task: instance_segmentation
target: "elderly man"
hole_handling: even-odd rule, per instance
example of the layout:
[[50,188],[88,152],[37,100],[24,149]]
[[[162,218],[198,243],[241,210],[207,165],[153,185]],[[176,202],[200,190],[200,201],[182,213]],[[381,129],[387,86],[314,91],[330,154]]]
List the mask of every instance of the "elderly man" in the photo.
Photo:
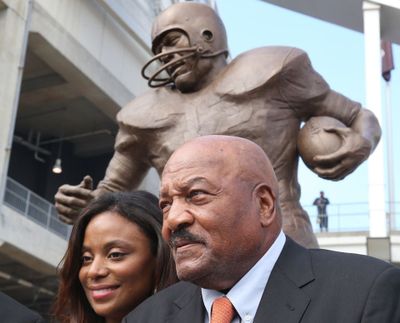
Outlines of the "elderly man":
[[[227,39],[222,21],[211,8],[203,4],[188,2],[173,5],[159,15],[154,23],[152,33],[152,49],[155,56],[144,68],[143,75],[148,78],[150,87],[158,87],[136,98],[118,114],[119,131],[115,146],[115,153],[107,169],[105,177],[93,192],[88,176],[79,186],[64,185],[60,188],[56,196],[56,207],[62,217],[73,219],[92,197],[105,191],[130,190],[138,186],[151,165],[161,174],[166,162],[175,149],[188,140],[203,135],[218,134],[239,136],[256,142],[269,156],[278,178],[280,207],[282,211],[284,231],[298,242],[309,247],[317,245],[308,216],[299,203],[300,187],[297,178],[298,158],[297,137],[301,123],[314,116],[328,116],[339,120],[348,128],[331,128],[330,131],[338,134],[342,142],[341,148],[331,155],[315,157],[315,172],[322,177],[335,180],[344,178],[369,156],[380,138],[380,127],[373,114],[356,103],[331,90],[321,76],[314,71],[306,53],[298,49],[286,47],[269,47],[254,49],[239,56],[231,62],[227,62]],[[154,61],[161,61],[164,65],[149,77],[147,67]],[[168,74],[162,78],[163,70]]]
[[[162,235],[172,246],[178,277],[183,281],[164,290],[147,300],[124,319],[124,323],[162,323],[166,322],[219,323],[241,322],[296,323],[337,322],[344,323],[375,323],[380,322],[391,323],[400,322],[400,270],[382,261],[369,257],[312,249],[305,249],[283,234],[281,227],[282,222],[278,199],[279,185],[270,162],[262,148],[245,139],[225,136],[205,136],[190,141],[175,151],[165,166],[161,181],[160,204],[164,217]],[[225,316],[227,320],[219,320],[219,316]]]

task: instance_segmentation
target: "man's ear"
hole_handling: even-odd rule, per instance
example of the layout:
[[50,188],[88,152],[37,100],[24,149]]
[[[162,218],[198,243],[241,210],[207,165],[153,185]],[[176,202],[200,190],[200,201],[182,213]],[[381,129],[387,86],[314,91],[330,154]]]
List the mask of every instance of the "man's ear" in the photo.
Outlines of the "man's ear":
[[269,186],[265,184],[260,184],[256,189],[256,194],[260,209],[260,222],[263,227],[267,227],[274,221],[276,216],[277,216],[276,211],[276,198],[274,194]]

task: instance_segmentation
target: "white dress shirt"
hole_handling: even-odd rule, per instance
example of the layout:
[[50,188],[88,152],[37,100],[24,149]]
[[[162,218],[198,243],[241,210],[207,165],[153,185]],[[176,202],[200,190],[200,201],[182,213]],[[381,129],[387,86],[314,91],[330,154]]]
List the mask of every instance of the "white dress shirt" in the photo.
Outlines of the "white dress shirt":
[[[272,270],[282,250],[286,240],[285,234],[281,231],[277,238],[267,252],[263,256],[228,292],[226,296],[232,303],[238,313],[232,322],[235,323],[251,323],[254,321],[255,315]],[[211,309],[213,301],[220,296],[225,296],[221,292],[209,289],[205,289],[201,288],[203,302],[207,312],[205,316],[205,323],[209,323],[210,319]]]

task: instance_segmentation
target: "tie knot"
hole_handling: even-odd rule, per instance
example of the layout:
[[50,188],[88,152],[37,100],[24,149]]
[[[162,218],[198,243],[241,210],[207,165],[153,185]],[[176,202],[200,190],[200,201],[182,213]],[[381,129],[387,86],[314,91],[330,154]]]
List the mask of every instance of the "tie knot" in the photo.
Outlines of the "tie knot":
[[231,302],[230,301],[227,297],[223,296],[218,298],[214,300],[212,307],[211,316],[211,323],[231,323],[232,320],[235,314],[235,310]]

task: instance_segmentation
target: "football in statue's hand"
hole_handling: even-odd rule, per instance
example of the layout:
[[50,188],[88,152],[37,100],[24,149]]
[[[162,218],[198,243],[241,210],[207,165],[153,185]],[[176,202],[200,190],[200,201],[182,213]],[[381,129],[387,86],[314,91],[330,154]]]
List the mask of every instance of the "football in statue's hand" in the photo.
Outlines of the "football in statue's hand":
[[[343,128],[347,127],[340,121],[331,117],[322,116],[320,117],[313,117],[308,120],[300,130],[298,135],[297,146],[300,155],[305,164],[312,170],[316,165],[312,158],[318,155],[327,155],[335,152],[341,147],[342,143],[341,137],[337,133],[324,131],[324,128],[330,128],[334,127]],[[325,165],[329,167],[334,165]]]

